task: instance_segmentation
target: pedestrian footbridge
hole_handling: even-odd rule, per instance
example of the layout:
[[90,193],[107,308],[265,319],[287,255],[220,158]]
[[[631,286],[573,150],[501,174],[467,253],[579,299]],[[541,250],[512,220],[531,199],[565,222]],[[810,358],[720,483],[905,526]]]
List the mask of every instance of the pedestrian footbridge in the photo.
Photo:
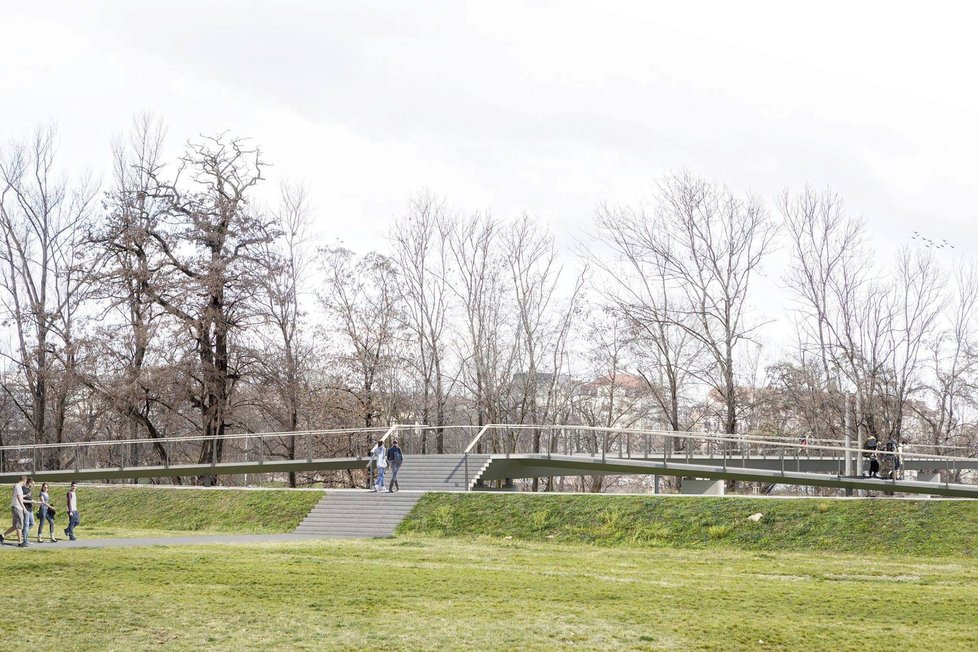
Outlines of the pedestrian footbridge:
[[[978,458],[939,454],[923,446],[906,446],[902,454],[902,472],[887,479],[865,477],[871,451],[828,441],[803,441],[706,433],[655,431],[561,425],[492,424],[469,427],[394,426],[387,428],[346,429],[291,432],[229,434],[220,438],[191,437],[82,442],[0,447],[0,482],[13,482],[23,473],[32,474],[39,482],[104,481],[145,478],[206,477],[295,472],[345,471],[350,484],[365,481],[360,475],[368,465],[368,451],[377,440],[398,440],[406,458],[399,477],[403,489],[410,491],[468,491],[509,484],[512,480],[561,476],[624,474],[739,481],[971,498],[978,498],[978,484],[940,481],[940,477],[974,479]],[[219,451],[218,455],[201,456],[201,451]]]

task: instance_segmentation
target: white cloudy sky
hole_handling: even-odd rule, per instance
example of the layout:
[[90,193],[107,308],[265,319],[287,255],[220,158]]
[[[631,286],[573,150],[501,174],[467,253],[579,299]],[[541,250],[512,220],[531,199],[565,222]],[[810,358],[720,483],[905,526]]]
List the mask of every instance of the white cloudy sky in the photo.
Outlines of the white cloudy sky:
[[0,17],[0,142],[24,135],[38,122],[59,124],[64,161],[100,173],[107,169],[110,144],[136,112],[149,111],[164,117],[174,146],[200,132],[230,131],[257,139],[279,173],[308,182],[316,201],[319,233],[358,248],[379,247],[387,226],[414,190],[431,187],[461,209],[490,209],[503,218],[527,211],[545,221],[565,240],[587,225],[599,201],[635,202],[662,173],[683,167],[772,199],[785,186],[830,185],[867,218],[881,251],[908,241],[912,229],[959,242],[959,253],[978,244],[978,207],[972,187],[978,141],[978,89],[973,68],[978,58],[974,13],[963,3],[610,2],[556,1],[415,2],[242,0],[66,1],[3,3]]

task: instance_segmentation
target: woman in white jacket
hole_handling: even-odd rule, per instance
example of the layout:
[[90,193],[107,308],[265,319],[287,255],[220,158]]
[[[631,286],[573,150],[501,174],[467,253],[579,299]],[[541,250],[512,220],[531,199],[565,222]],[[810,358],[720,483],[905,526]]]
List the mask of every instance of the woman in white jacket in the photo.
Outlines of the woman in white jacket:
[[372,491],[376,492],[383,491],[384,487],[384,478],[387,465],[388,465],[386,453],[386,449],[382,441],[378,441],[370,452],[371,460],[375,464],[377,471],[377,477]]

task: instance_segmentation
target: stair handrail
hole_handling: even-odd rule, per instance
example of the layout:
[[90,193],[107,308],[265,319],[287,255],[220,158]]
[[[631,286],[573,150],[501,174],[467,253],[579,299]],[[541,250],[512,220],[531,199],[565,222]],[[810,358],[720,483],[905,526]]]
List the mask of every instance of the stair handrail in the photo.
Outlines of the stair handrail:
[[386,446],[386,443],[389,437],[401,427],[397,424],[394,424],[389,428],[381,438],[380,442]]
[[466,448],[463,452],[463,454],[467,455],[474,449],[481,439],[486,432],[491,428],[495,426],[495,424],[487,424],[482,427],[474,438]]

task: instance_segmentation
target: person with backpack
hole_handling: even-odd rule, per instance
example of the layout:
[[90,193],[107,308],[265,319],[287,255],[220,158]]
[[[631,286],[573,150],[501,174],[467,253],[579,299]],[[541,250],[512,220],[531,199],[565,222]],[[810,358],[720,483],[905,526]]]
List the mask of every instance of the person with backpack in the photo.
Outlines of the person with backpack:
[[880,467],[877,454],[878,442],[874,435],[870,435],[864,444],[864,450],[863,454],[864,458],[868,458],[870,461],[869,477],[878,477]]
[[23,487],[23,501],[24,505],[23,524],[23,541],[26,546],[29,543],[31,530],[35,524],[34,512],[33,511],[34,501],[32,495],[32,491],[34,483],[33,478],[28,477]]
[[377,470],[377,477],[372,491],[377,492],[383,491],[384,487],[384,477],[387,465],[386,447],[381,439],[370,452],[372,462],[375,466]]
[[57,542],[54,533],[55,516],[56,510],[54,506],[50,504],[50,496],[48,492],[48,483],[42,483],[40,494],[40,501],[38,519],[38,525],[37,542],[42,543],[42,534],[45,522],[49,524],[49,534],[51,542]]
[[399,469],[403,462],[403,455],[396,439],[392,441],[392,445],[387,452],[387,460],[392,472],[388,488],[388,492],[392,492],[399,489],[399,485],[397,481],[397,476]]

